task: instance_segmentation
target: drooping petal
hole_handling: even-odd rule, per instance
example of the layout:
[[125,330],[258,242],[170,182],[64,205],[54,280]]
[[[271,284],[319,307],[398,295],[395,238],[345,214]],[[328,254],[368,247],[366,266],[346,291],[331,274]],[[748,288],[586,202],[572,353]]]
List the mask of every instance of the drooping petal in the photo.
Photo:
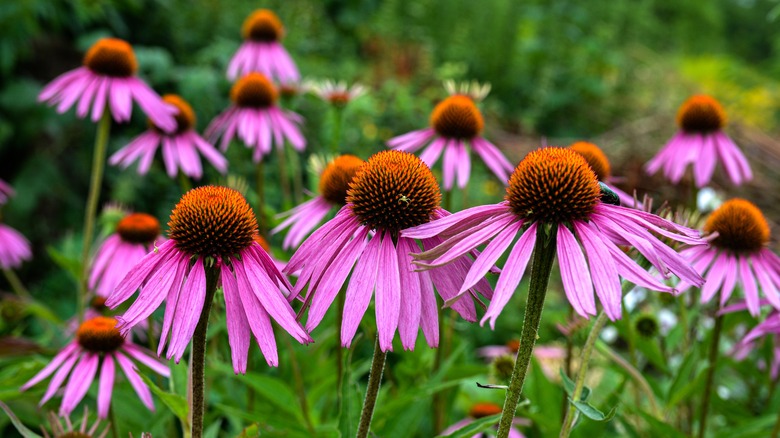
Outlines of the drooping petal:
[[591,276],[598,297],[608,317],[613,321],[621,318],[622,314],[621,309],[622,300],[621,287],[617,269],[607,247],[608,243],[604,242],[596,229],[588,223],[580,221],[572,221],[577,235],[582,243],[589,263]]
[[149,410],[154,411],[154,405],[150,389],[143,381],[139,375],[132,361],[119,352],[117,352],[115,356],[117,361],[131,385],[142,402]]
[[[383,351],[391,350],[393,338],[398,325],[401,302],[401,291],[398,262],[395,246],[389,233],[385,233],[382,237],[376,283],[375,302],[376,319],[380,346]],[[374,239],[380,238],[377,234]]]
[[166,355],[167,360],[173,358],[178,364],[193,334],[200,319],[206,296],[206,279],[205,270],[202,257],[198,257],[194,265],[190,270],[180,293],[175,316],[176,323],[172,326],[170,343]]
[[349,347],[359,324],[369,304],[377,279],[380,261],[381,245],[381,236],[375,234],[369,242],[354,269],[347,287],[341,332],[341,342],[343,347]]
[[560,271],[565,293],[569,301],[577,313],[585,318],[596,314],[593,285],[586,260],[574,235],[563,225],[559,225],[558,232],[557,253]]
[[105,354],[101,367],[97,402],[98,410],[98,417],[104,419],[108,417],[114,383],[115,373],[115,368],[112,354]]
[[246,314],[241,302],[239,295],[239,289],[237,281],[227,263],[222,263],[221,268],[221,277],[224,294],[226,309],[228,335],[234,372],[245,374],[247,365],[248,353],[250,342],[250,329]]
[[418,332],[421,324],[422,290],[420,283],[420,276],[413,271],[412,259],[410,254],[418,248],[416,244],[411,240],[406,238],[398,238],[398,244],[397,251],[400,286],[400,309],[398,327],[399,334],[404,350],[411,350],[414,348]]
[[62,401],[59,412],[59,416],[69,416],[88,391],[94,379],[99,363],[99,358],[97,354],[91,353],[86,353],[81,358],[74,368],[72,373],[65,388]]

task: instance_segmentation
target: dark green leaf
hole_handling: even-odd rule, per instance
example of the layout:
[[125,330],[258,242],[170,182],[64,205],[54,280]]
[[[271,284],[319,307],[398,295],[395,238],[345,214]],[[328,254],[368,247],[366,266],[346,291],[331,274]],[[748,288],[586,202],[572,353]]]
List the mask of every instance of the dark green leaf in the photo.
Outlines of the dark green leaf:
[[613,407],[606,415],[602,412],[596,408],[589,404],[585,402],[573,402],[573,405],[584,415],[590,419],[596,421],[607,421],[611,420],[614,416],[617,408]]
[[23,438],[41,438],[41,436],[36,434],[36,433],[26,427],[13,412],[7,405],[0,401],[0,407],[9,417],[12,423],[17,430]]
[[154,382],[142,373],[137,373],[151,389],[171,411],[175,415],[183,422],[186,424],[188,421],[188,415],[189,409],[187,401],[185,398],[177,394],[167,392],[158,387]]

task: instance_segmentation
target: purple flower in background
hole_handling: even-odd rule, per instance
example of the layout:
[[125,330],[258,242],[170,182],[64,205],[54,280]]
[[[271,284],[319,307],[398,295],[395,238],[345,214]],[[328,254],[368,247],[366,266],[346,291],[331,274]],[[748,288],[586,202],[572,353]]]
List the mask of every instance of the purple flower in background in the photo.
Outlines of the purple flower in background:
[[278,356],[271,318],[299,342],[308,343],[312,340],[296,320],[295,313],[280,288],[292,289],[288,281],[279,271],[271,258],[255,239],[257,232],[257,221],[251,208],[239,192],[225,187],[203,186],[186,192],[172,212],[169,224],[169,240],[149,253],[131,269],[106,302],[107,306],[114,308],[128,299],[140,288],[140,293],[124,314],[118,317],[118,327],[124,334],[144,320],[166,300],[166,306],[158,354],[162,352],[170,334],[166,358],[180,360],[194,332],[206,299],[206,269],[216,269],[224,292],[226,306],[228,334],[234,370],[237,374],[246,372],[251,335],[255,337],[269,366],[278,366]]
[[347,190],[352,179],[365,161],[353,155],[346,154],[338,157],[329,162],[320,176],[319,187],[319,195],[280,215],[287,218],[270,232],[274,234],[289,227],[289,231],[283,240],[283,248],[288,249],[299,246],[305,237],[320,224],[323,219],[336,207],[341,207],[346,204]]
[[0,268],[5,269],[19,268],[23,261],[28,260],[32,258],[32,253],[29,241],[20,233],[16,230],[4,224],[0,224]]
[[91,120],[97,122],[107,108],[116,122],[120,123],[129,121],[132,113],[132,102],[136,101],[151,120],[165,131],[170,132],[176,129],[175,108],[163,102],[153,90],[135,75],[138,68],[136,57],[131,46],[123,40],[114,38],[104,38],[97,41],[86,53],[82,66],[59,76],[46,86],[41,92],[38,99],[55,106],[59,113],[63,113],[75,104],[77,117],[84,118],[91,111]]
[[[584,318],[596,314],[594,290],[608,317],[614,321],[622,316],[621,277],[638,285],[659,291],[672,292],[672,288],[660,282],[629,257],[620,246],[633,246],[666,277],[672,273],[699,286],[704,281],[682,257],[657,238],[655,234],[677,241],[695,245],[705,244],[697,231],[680,226],[652,214],[601,202],[601,191],[596,175],[581,155],[571,149],[547,147],[531,152],[520,163],[510,178],[505,201],[498,204],[474,207],[435,221],[404,230],[402,237],[427,239],[439,236],[443,241],[442,245],[415,256],[423,267],[435,267],[445,265],[459,259],[486,241],[491,241],[475,260],[455,299],[464,294],[485,275],[504,253],[513,246],[496,284],[494,296],[481,323],[489,319],[491,327],[517,288],[537,243],[537,233],[546,233],[557,228],[555,236],[545,236],[555,243],[564,291],[575,311]],[[517,234],[519,239],[511,246]]]
[[598,180],[603,183],[608,184],[608,188],[616,193],[622,205],[629,207],[635,207],[637,203],[633,196],[617,188],[613,184],[621,179],[612,175],[610,162],[602,150],[596,145],[589,142],[579,141],[570,145],[569,148],[582,155],[595,174]]
[[300,77],[298,70],[290,56],[280,42],[284,35],[284,27],[276,14],[268,9],[258,9],[245,19],[242,28],[242,35],[245,40],[230,61],[228,68],[227,75],[230,80],[234,80],[238,77],[254,72],[259,72],[282,83],[299,81]]
[[131,358],[163,376],[170,377],[170,371],[168,366],[151,357],[149,352],[131,343],[115,327],[117,321],[112,318],[99,316],[83,322],[77,331],[76,338],[56,355],[49,364],[20,388],[23,392],[53,374],[51,381],[40,403],[42,405],[52,398],[65,381],[70,376],[65,386],[63,397],[59,412],[59,416],[68,416],[85,396],[100,369],[97,402],[98,417],[104,419],[108,417],[116,373],[116,363],[120,367],[140,399],[148,409],[155,410],[150,390],[138,374],[137,367]]
[[180,97],[176,95],[169,94],[162,97],[163,101],[176,108],[176,129],[171,132],[166,132],[150,120],[150,128],[110,157],[109,163],[126,168],[138,160],[138,173],[142,175],[146,174],[150,168],[157,149],[161,145],[162,155],[167,173],[171,178],[176,176],[179,168],[187,176],[197,179],[202,177],[203,171],[198,153],[202,154],[219,172],[224,174],[227,169],[227,160],[209,143],[194,130],[196,121],[195,114],[190,105]]
[[5,181],[0,179],[0,206],[1,206],[7,203],[9,199],[15,195],[14,189]]
[[282,149],[286,139],[296,150],[301,151],[305,148],[306,142],[298,127],[302,122],[302,118],[296,113],[284,110],[277,106],[278,92],[275,86],[262,73],[249,73],[234,84],[231,90],[231,99],[234,104],[214,119],[206,129],[205,134],[210,141],[215,143],[222,136],[220,147],[225,152],[231,140],[237,135],[247,147],[254,148],[253,160],[257,163],[261,161],[263,156],[271,152],[272,144],[275,143],[277,148]]
[[[407,351],[414,348],[420,327],[429,346],[436,347],[439,341],[437,306],[434,285],[443,299],[450,299],[463,281],[470,264],[465,257],[446,267],[426,272],[416,272],[412,266],[411,253],[419,251],[418,242],[400,235],[405,228],[425,223],[448,213],[439,208],[441,194],[432,172],[420,159],[408,153],[396,151],[382,151],[369,158],[351,181],[347,195],[347,203],[335,217],[312,234],[292,257],[285,270],[289,273],[300,271],[292,296],[296,296],[305,286],[309,285],[305,303],[309,310],[306,328],[310,331],[317,327],[352,270],[352,275],[347,283],[341,335],[342,346],[349,346],[373,296],[375,305],[379,344],[383,352],[391,349],[395,331],[399,332],[402,345]],[[468,321],[476,321],[476,309],[473,299],[462,299],[452,307]],[[485,280],[476,283],[470,292],[477,300],[477,292],[489,299],[493,294]],[[424,249],[432,248],[441,242],[436,238],[421,239]]]
[[[704,230],[713,236],[709,246],[696,247],[683,250],[681,254],[687,258],[689,262],[707,280],[701,290],[701,302],[709,302],[720,291],[719,305],[724,307],[738,284],[743,292],[748,310],[754,317],[760,313],[759,289],[774,308],[780,309],[780,258],[766,247],[770,238],[769,226],[760,209],[747,200],[736,198],[725,202],[709,216],[704,226]],[[689,289],[690,285],[684,282],[677,286],[681,290]]]
[[710,182],[718,161],[722,164],[731,181],[736,185],[752,179],[752,172],[746,158],[733,141],[722,130],[726,121],[725,112],[718,101],[708,95],[693,95],[678,110],[677,120],[680,130],[645,166],[647,172],[652,175],[662,169],[665,177],[675,184],[681,180],[688,165],[693,164],[695,185],[701,188]]
[[456,178],[459,188],[465,187],[469,180],[471,163],[467,145],[481,157],[485,164],[504,184],[514,168],[497,147],[481,136],[484,125],[483,117],[475,102],[484,98],[490,90],[489,85],[481,86],[475,83],[470,86],[462,86],[458,90],[453,83],[446,83],[447,88],[451,95],[436,106],[430,117],[430,127],[392,138],[387,143],[388,147],[399,151],[414,152],[427,145],[426,149],[420,154],[420,158],[431,168],[444,152],[443,188],[450,191]]
[[88,283],[89,289],[94,292],[97,296],[107,298],[132,267],[136,265],[154,246],[160,237],[160,225],[158,220],[149,214],[141,213],[133,213],[124,217],[117,225],[116,232],[108,237],[98,249],[91,265]]

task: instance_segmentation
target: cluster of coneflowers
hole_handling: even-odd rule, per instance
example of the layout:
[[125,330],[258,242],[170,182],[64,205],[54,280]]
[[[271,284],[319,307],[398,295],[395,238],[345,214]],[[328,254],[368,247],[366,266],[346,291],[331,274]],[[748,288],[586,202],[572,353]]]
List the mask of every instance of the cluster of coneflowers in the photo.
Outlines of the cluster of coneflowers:
[[[75,338],[21,389],[26,390],[51,377],[41,405],[61,393],[60,415],[69,416],[98,379],[97,414],[101,420],[109,416],[117,365],[146,407],[154,409],[150,389],[138,373],[148,369],[167,378],[170,368],[133,340],[132,328],[144,325],[157,345],[157,355],[180,362],[191,342],[190,431],[196,437],[204,432],[206,333],[214,297],[223,296],[233,371],[246,374],[252,338],[270,367],[279,365],[274,323],[301,344],[317,341],[315,331],[331,307],[337,307],[341,346],[349,348],[372,301],[376,318],[376,345],[357,436],[367,437],[388,351],[392,351],[397,332],[402,349],[414,350],[420,330],[428,346],[436,348],[440,342],[441,308],[451,308],[466,321],[494,324],[515,294],[527,294],[525,318],[511,368],[504,406],[476,403],[470,414],[472,419],[501,414],[497,436],[521,436],[515,414],[536,340],[553,264],[556,258],[565,297],[581,318],[597,317],[591,332],[597,334],[606,321],[622,319],[625,284],[673,294],[698,287],[703,303],[716,298],[723,311],[737,287],[744,293],[745,307],[756,317],[764,303],[776,309],[739,344],[737,356],[744,357],[759,336],[780,333],[780,259],[768,249],[769,227],[757,207],[744,199],[729,200],[711,214],[700,231],[644,210],[636,197],[618,189],[607,155],[595,144],[579,141],[567,147],[544,147],[530,152],[514,167],[498,147],[483,137],[485,121],[477,105],[490,91],[488,86],[446,84],[449,95],[434,107],[427,127],[389,139],[386,150],[364,158],[351,155],[336,155],[321,169],[317,195],[280,216],[272,235],[286,231],[282,248],[295,251],[286,264],[274,260],[265,244],[262,222],[239,190],[207,184],[187,191],[172,210],[165,239],[158,218],[141,212],[127,213],[93,254],[94,223],[110,125],[128,121],[135,101],[149,118],[149,129],[110,157],[107,162],[147,174],[160,148],[165,170],[172,179],[179,173],[199,181],[204,175],[200,155],[223,175],[229,164],[222,154],[236,138],[246,145],[258,167],[258,213],[264,209],[262,164],[275,147],[283,158],[286,144],[301,153],[306,146],[299,115],[280,106],[284,90],[311,88],[338,111],[366,90],[337,82],[304,87],[294,62],[280,43],[285,29],[272,11],[258,10],[247,18],[241,31],[245,40],[228,66],[231,106],[210,123],[203,138],[196,132],[195,110],[179,95],[158,96],[136,74],[138,66],[130,44],[112,37],[97,41],[84,56],[84,66],[57,78],[43,89],[39,98],[64,112],[75,106],[77,115],[98,123],[92,184],[85,211],[83,273]],[[695,96],[681,107],[678,120],[681,130],[646,166],[650,174],[661,170],[673,184],[682,181],[691,163],[696,187],[707,186],[720,162],[732,183],[739,184],[753,177],[746,159],[722,130],[726,119],[720,105],[711,97]],[[442,185],[446,193],[469,184],[472,151],[507,188],[503,202],[451,212],[442,207],[442,192],[431,167],[442,158]],[[29,243],[13,229],[0,224],[0,265],[6,273],[31,257]],[[578,400],[590,351],[585,348],[572,400]],[[567,436],[576,416],[574,404],[568,410],[561,434]],[[154,325],[152,314],[165,303],[162,324]],[[14,192],[0,180],[0,203]],[[705,429],[708,398],[704,398],[700,428]],[[442,433],[453,432],[470,424],[464,420]],[[131,301],[118,315],[109,310]],[[771,368],[777,376],[780,349]],[[530,277],[527,292],[519,285]],[[717,317],[716,335],[723,321]],[[497,273],[494,286],[487,280]]]

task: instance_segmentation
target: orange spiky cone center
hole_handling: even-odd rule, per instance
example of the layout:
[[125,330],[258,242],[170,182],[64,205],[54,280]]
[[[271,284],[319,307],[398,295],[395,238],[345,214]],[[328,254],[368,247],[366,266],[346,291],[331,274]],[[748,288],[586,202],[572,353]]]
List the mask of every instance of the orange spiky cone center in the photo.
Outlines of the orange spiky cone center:
[[243,196],[237,190],[218,186],[203,186],[186,192],[172,212],[169,223],[169,236],[183,252],[194,255],[223,257],[238,254],[252,243],[257,231],[257,223],[255,215]]
[[559,223],[577,220],[587,220],[597,204],[601,195],[600,187],[596,175],[582,156],[573,150],[567,148],[547,147],[530,152],[520,163],[510,177],[506,198],[512,211],[520,217],[533,221],[541,221],[545,223]]
[[136,58],[132,47],[124,40],[113,38],[104,38],[97,41],[87,52],[82,63],[93,72],[102,75],[113,77],[129,77],[135,74],[138,67]]
[[125,340],[124,338],[116,327],[116,319],[102,316],[98,316],[83,322],[78,329],[76,335],[76,339],[80,346],[88,351],[98,353],[109,353],[117,350],[124,344]]
[[583,157],[596,175],[599,181],[606,181],[611,175],[611,168],[610,163],[607,157],[599,147],[592,143],[588,142],[576,142],[568,147],[583,156]]
[[759,251],[766,246],[770,238],[770,231],[767,221],[759,208],[747,200],[736,198],[725,202],[709,216],[704,226],[704,230],[709,233],[718,232],[718,236],[710,243],[717,247],[737,254],[744,253],[753,253]]
[[482,403],[477,403],[472,406],[469,411],[469,417],[477,419],[499,414],[502,412],[502,407],[497,404],[488,402],[480,402]]
[[329,163],[321,174],[319,184],[319,191],[322,197],[332,204],[342,206],[346,204],[347,193],[349,185],[353,178],[365,161],[353,155],[346,154],[336,158]]
[[430,124],[439,135],[449,138],[466,139],[470,139],[480,134],[484,126],[484,121],[481,113],[471,98],[464,95],[452,95],[436,105],[430,117]]
[[272,42],[281,40],[284,35],[284,28],[278,16],[273,12],[267,9],[260,9],[255,11],[247,17],[242,26],[242,35],[244,39],[260,42]]
[[715,99],[706,95],[694,95],[680,106],[677,116],[677,123],[683,131],[690,133],[700,133],[704,134],[716,131],[722,129],[726,121],[726,115],[720,103]]
[[376,153],[364,163],[351,181],[347,194],[347,203],[352,204],[352,210],[360,222],[371,229],[395,232],[414,226],[429,222],[432,214],[440,204],[441,196],[438,185],[429,168],[417,157],[409,153],[392,150]]
[[148,244],[153,242],[160,234],[161,230],[159,221],[155,217],[145,213],[133,213],[124,217],[117,225],[116,231],[123,240],[128,242]]
[[231,89],[231,99],[238,107],[263,108],[267,108],[272,106],[278,101],[278,90],[266,76],[260,73],[254,72],[246,75],[241,78],[235,83]]

